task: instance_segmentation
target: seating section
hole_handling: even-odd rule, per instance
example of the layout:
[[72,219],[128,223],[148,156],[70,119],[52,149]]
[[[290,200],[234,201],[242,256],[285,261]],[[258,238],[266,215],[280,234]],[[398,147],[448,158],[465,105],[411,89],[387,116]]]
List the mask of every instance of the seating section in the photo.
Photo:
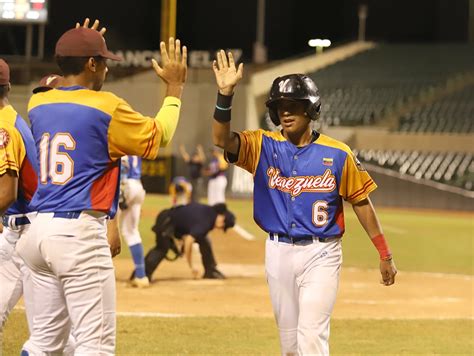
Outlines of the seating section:
[[474,47],[466,44],[434,44],[386,45],[382,44],[371,50],[361,53],[316,72],[310,74],[320,89],[322,100],[322,117],[330,125],[371,125],[389,109],[413,96],[418,95],[421,90],[440,85],[446,82],[449,77],[474,70]]
[[443,152],[396,151],[384,150],[353,150],[359,160],[364,163],[374,164],[379,166],[397,171],[402,174],[410,175],[417,179],[425,179],[450,185],[473,191],[474,189],[474,164],[473,155],[469,153]]
[[401,118],[399,126],[399,131],[404,132],[418,132],[422,133],[426,132],[447,133],[474,133],[474,84],[463,89],[427,105],[418,108]]

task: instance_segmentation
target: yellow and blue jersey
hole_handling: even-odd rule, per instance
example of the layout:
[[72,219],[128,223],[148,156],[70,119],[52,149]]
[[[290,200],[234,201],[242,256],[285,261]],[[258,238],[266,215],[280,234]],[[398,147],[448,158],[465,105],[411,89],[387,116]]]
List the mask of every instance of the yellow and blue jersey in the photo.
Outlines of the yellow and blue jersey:
[[343,207],[343,199],[353,204],[365,199],[377,186],[370,176],[360,164],[348,146],[341,142],[321,134],[309,145],[302,147],[297,147],[285,139],[280,132],[258,131],[245,131],[238,133],[240,140],[240,150],[235,164],[254,174],[254,220],[264,231],[293,237],[314,236],[325,238],[343,235],[345,229]]
[[168,96],[156,118],[146,117],[135,111],[122,99],[109,92],[98,92],[78,86],[59,88],[33,95],[29,103],[28,112],[39,157],[40,175],[37,193],[33,197],[31,204],[38,212],[58,212],[91,210],[102,211],[112,216],[116,213],[119,192],[120,166],[120,157],[127,155],[135,155],[149,159],[156,158],[160,145],[163,145],[163,128],[160,122],[166,116],[177,120],[181,103],[179,99]]
[[7,215],[20,214],[25,214],[32,211],[29,204],[37,187],[37,179],[38,166],[35,146],[32,134],[26,123],[20,115],[14,110],[12,106],[8,105],[0,110],[0,175],[6,174],[7,169],[16,172],[18,179],[18,188],[17,199],[8,209],[5,214]]

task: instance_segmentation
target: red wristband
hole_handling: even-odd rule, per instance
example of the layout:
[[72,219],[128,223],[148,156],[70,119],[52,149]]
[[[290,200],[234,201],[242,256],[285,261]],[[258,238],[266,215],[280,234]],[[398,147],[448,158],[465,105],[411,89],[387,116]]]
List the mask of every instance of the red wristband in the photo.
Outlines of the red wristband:
[[379,253],[381,261],[382,260],[390,260],[392,257],[392,255],[383,234],[379,234],[371,238],[371,240],[374,245]]

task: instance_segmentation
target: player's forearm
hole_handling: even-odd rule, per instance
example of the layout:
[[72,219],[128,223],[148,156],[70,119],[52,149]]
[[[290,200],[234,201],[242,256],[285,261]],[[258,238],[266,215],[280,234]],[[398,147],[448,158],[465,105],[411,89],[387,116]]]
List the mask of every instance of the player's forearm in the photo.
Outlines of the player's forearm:
[[382,234],[382,228],[378,219],[374,208],[369,198],[368,198],[358,203],[353,205],[353,209],[358,219],[362,226],[369,236],[369,237],[373,237],[377,235]]
[[392,254],[387,242],[385,239],[380,223],[375,212],[375,210],[369,198],[368,198],[352,206],[361,224],[369,236],[372,242],[377,250],[382,261],[391,260],[392,258]]
[[239,142],[237,137],[234,133],[230,131],[230,123],[222,123],[215,120],[213,122],[213,129],[212,133],[213,137],[213,144],[223,149],[227,152],[234,154],[238,154],[238,147]]
[[184,238],[184,254],[187,262],[190,268],[193,269],[192,254],[192,246],[194,242],[194,238],[192,236],[188,235],[187,234]]
[[184,87],[184,84],[180,84],[182,85],[167,85],[166,96],[174,97],[180,99],[182,95]]
[[164,101],[163,105],[156,117],[155,120],[158,124],[159,130],[161,130],[161,139],[160,146],[164,147],[168,145],[172,139],[175,133],[178,124],[181,104],[181,102],[178,98],[171,96],[167,96]]

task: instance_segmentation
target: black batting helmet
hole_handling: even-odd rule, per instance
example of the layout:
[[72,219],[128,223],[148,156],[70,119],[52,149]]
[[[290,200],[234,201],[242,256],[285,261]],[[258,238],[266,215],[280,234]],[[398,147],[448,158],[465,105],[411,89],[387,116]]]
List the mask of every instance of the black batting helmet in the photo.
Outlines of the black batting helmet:
[[269,98],[266,102],[272,122],[276,125],[280,125],[280,120],[277,111],[276,103],[280,100],[285,99],[306,101],[308,104],[306,110],[307,115],[313,120],[318,120],[321,110],[321,103],[319,91],[313,80],[304,74],[291,74],[280,77],[277,77],[273,82],[270,92]]

